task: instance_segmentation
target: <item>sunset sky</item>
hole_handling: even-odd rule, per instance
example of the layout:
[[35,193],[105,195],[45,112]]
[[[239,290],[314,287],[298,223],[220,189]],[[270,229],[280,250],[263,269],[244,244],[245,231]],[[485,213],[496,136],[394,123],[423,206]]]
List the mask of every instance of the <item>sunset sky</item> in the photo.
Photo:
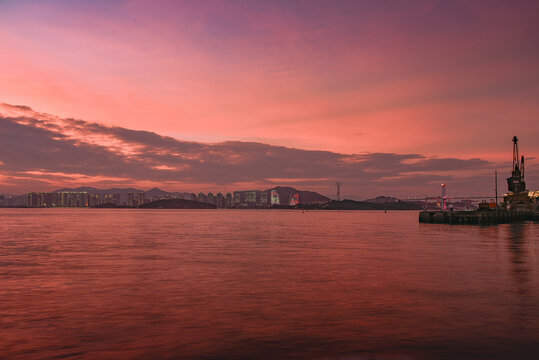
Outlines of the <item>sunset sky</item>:
[[539,189],[539,116],[539,1],[364,1],[354,0],[256,1],[95,1],[0,0],[0,194],[45,191],[70,186],[162,188],[171,191],[226,191],[287,185],[333,195],[335,180],[342,180],[345,197],[363,198],[382,194],[400,196],[438,192],[441,181],[457,192],[492,193],[494,170],[498,168],[502,190],[511,167],[511,138],[517,134],[521,151],[527,158],[526,180],[530,189]]

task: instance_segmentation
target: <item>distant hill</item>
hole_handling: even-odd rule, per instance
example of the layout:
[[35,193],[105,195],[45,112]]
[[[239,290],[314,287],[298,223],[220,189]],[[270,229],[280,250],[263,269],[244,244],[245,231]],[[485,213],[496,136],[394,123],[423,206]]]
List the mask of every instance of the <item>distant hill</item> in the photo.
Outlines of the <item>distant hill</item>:
[[377,196],[377,197],[370,199],[365,200],[366,202],[381,203],[393,203],[401,201],[397,198],[393,197],[381,196]]
[[153,209],[215,209],[216,207],[215,205],[206,203],[201,203],[201,202],[182,199],[162,199],[164,200],[159,200],[147,203],[138,208]]
[[422,210],[422,206],[416,203],[401,201],[384,203],[380,203],[365,201],[343,200],[341,201],[332,201],[323,207],[321,209],[330,210],[396,210]]

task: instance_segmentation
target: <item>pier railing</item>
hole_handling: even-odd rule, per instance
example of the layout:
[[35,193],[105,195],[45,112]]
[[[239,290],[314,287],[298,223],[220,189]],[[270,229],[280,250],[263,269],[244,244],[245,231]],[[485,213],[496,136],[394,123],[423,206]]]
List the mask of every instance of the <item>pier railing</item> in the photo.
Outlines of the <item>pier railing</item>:
[[482,211],[422,211],[419,215],[419,222],[423,223],[446,224],[469,224],[474,225],[491,224],[510,223],[531,220],[535,221],[539,220],[539,213],[527,211],[510,211],[502,209],[494,209],[496,210]]

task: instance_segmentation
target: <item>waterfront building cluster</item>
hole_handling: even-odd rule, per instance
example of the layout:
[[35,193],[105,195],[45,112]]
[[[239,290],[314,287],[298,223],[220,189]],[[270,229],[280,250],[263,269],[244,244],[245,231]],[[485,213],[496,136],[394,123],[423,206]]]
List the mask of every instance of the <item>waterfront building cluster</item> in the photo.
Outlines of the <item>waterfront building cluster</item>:
[[150,202],[166,199],[184,199],[213,205],[219,208],[266,208],[278,206],[295,206],[301,204],[313,205],[326,203],[329,199],[315,193],[306,192],[308,195],[300,195],[304,193],[291,188],[277,188],[265,190],[243,190],[224,193],[219,192],[199,193],[163,193],[159,196],[148,196],[143,192],[101,193],[86,191],[27,192],[24,204],[17,204],[7,203],[4,197],[0,198],[0,206],[22,206],[34,208],[51,207],[105,207],[109,206],[135,208]]
[[189,200],[212,204],[219,208],[268,208],[274,206],[295,206],[300,204],[313,205],[326,203],[330,200],[324,197],[312,199],[300,197],[300,192],[289,190],[295,190],[290,188],[282,188],[281,190],[277,189],[261,190],[245,190],[230,192],[223,194],[219,191],[216,195],[211,192],[207,194],[201,193],[196,194],[192,193]]
[[[110,204],[116,206],[128,206],[133,207],[144,204],[145,198],[144,193],[137,193],[137,200],[131,200],[130,205],[121,202],[121,197],[119,193],[101,194],[82,192],[74,192],[64,191],[62,192],[28,192],[26,196],[26,207],[93,207]],[[128,199],[130,197],[128,192]]]

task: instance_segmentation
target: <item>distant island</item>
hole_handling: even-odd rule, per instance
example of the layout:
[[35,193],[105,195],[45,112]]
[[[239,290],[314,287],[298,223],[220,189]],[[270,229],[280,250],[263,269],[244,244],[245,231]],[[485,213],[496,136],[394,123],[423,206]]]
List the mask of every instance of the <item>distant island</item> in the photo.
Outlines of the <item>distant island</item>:
[[203,203],[196,201],[181,199],[163,199],[144,204],[138,207],[144,209],[215,209],[217,208],[214,204]]

